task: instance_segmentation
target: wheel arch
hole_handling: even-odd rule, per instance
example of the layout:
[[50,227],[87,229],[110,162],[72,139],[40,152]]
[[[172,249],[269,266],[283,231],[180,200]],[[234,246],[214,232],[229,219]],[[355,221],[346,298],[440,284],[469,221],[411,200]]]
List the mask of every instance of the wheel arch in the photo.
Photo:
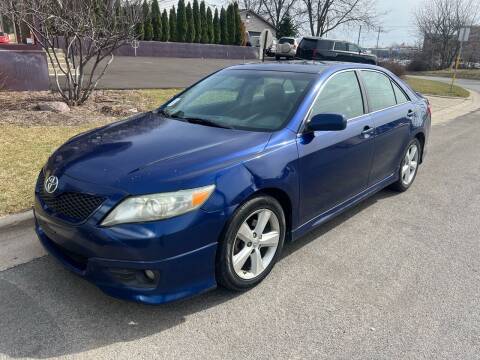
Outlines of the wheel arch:
[[426,138],[424,133],[421,131],[417,133],[416,133],[414,137],[415,138],[419,141],[421,146],[420,163],[424,162],[423,161],[423,155]]

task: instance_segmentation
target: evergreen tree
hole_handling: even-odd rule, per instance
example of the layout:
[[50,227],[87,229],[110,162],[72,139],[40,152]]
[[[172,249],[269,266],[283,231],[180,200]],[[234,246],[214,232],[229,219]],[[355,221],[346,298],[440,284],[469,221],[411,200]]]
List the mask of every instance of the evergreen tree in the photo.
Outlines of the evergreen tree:
[[150,18],[147,18],[147,19],[144,24],[144,40],[149,41],[151,41],[153,38],[153,31],[152,22]]
[[153,30],[151,20],[150,8],[146,0],[144,0],[143,4],[142,5],[143,21],[144,35],[143,40],[149,41],[152,40],[153,34]]
[[174,42],[177,41],[176,27],[177,27],[176,15],[175,6],[174,6],[170,9],[169,20],[169,35],[170,41]]
[[186,8],[187,29],[186,36],[186,42],[191,43],[192,43],[196,40],[195,33],[195,27],[192,7],[190,2],[189,2]]
[[277,36],[278,38],[286,36],[289,37],[294,37],[296,34],[296,29],[294,23],[293,25],[293,21],[288,12],[287,12],[283,18],[280,22],[278,26]]
[[143,22],[138,22],[136,25],[136,29],[137,39],[139,40],[143,40],[144,38],[144,31]]
[[213,21],[214,35],[213,43],[218,44],[221,42],[221,37],[220,22],[218,10],[216,7]]
[[236,32],[235,16],[235,12],[233,4],[229,4],[227,8],[227,27],[228,31],[227,42],[230,46],[231,45],[235,44]]
[[200,4],[200,9],[201,29],[201,42],[203,43],[207,43],[209,42],[208,35],[208,27],[206,13],[206,6],[204,1],[202,0]]
[[210,7],[208,7],[207,10],[206,18],[207,22],[207,27],[208,43],[215,43],[214,39],[214,35],[213,18],[212,12]]
[[185,42],[187,29],[187,21],[185,4],[184,0],[179,0],[178,2],[177,15],[177,26],[176,37],[178,42]]
[[170,37],[169,32],[170,34],[169,27],[169,21],[166,9],[163,10],[161,21],[162,19],[162,41],[166,42],[170,40]]
[[226,10],[222,7],[220,13],[220,43],[225,45],[228,44],[228,40],[229,36],[228,33],[227,14]]
[[158,2],[157,0],[153,0],[151,6],[152,27],[153,29],[153,40],[157,41],[161,41],[162,39],[162,26],[161,15],[159,7]]
[[195,38],[194,42],[199,43],[201,42],[201,38],[202,32],[200,13],[198,0],[194,0],[193,3],[193,10],[192,8],[194,22],[195,32]]
[[234,7],[235,27],[235,33],[234,44],[237,45],[242,45],[242,44],[244,37],[244,27],[241,18],[238,5],[238,2],[235,2],[233,7]]

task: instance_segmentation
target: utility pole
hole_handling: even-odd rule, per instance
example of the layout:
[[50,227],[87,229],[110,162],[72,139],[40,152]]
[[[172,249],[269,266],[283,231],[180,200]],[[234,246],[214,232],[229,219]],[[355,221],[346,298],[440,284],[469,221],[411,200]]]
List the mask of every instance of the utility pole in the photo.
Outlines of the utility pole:
[[362,26],[360,24],[359,28],[358,37],[357,44],[359,47],[360,43],[360,39]]
[[378,51],[379,43],[379,39],[381,30],[381,26],[380,28],[379,26],[378,31],[376,44],[376,48]]

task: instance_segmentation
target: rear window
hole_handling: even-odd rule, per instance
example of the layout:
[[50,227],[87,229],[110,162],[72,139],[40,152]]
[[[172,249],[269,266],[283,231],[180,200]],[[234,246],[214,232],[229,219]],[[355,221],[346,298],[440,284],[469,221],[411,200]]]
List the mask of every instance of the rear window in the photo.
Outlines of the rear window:
[[288,38],[282,38],[279,40],[279,44],[283,44],[285,43],[292,44],[293,46],[294,42],[294,39]]
[[322,51],[331,50],[333,47],[334,42],[330,40],[308,39],[303,38],[300,43],[297,52],[296,56],[301,59],[312,60],[317,58],[321,55],[317,54]]
[[5,36],[5,33],[4,32],[0,32],[0,36]]

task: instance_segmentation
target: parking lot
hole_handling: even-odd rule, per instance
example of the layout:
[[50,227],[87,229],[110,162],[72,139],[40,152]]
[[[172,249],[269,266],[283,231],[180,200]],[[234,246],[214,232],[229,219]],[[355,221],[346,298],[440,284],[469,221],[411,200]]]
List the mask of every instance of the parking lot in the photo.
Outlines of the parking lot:
[[399,194],[385,190],[312,233],[285,248],[284,256],[264,282],[247,293],[237,294],[220,289],[185,301],[154,307],[125,302],[109,298],[91,285],[66,271],[49,256],[0,272],[0,358],[42,358],[62,356],[87,359],[150,359],[154,358],[223,359],[275,359],[280,358],[303,359],[475,359],[480,355],[480,184],[480,121],[480,111],[432,128],[428,155],[412,188],[407,193]]

